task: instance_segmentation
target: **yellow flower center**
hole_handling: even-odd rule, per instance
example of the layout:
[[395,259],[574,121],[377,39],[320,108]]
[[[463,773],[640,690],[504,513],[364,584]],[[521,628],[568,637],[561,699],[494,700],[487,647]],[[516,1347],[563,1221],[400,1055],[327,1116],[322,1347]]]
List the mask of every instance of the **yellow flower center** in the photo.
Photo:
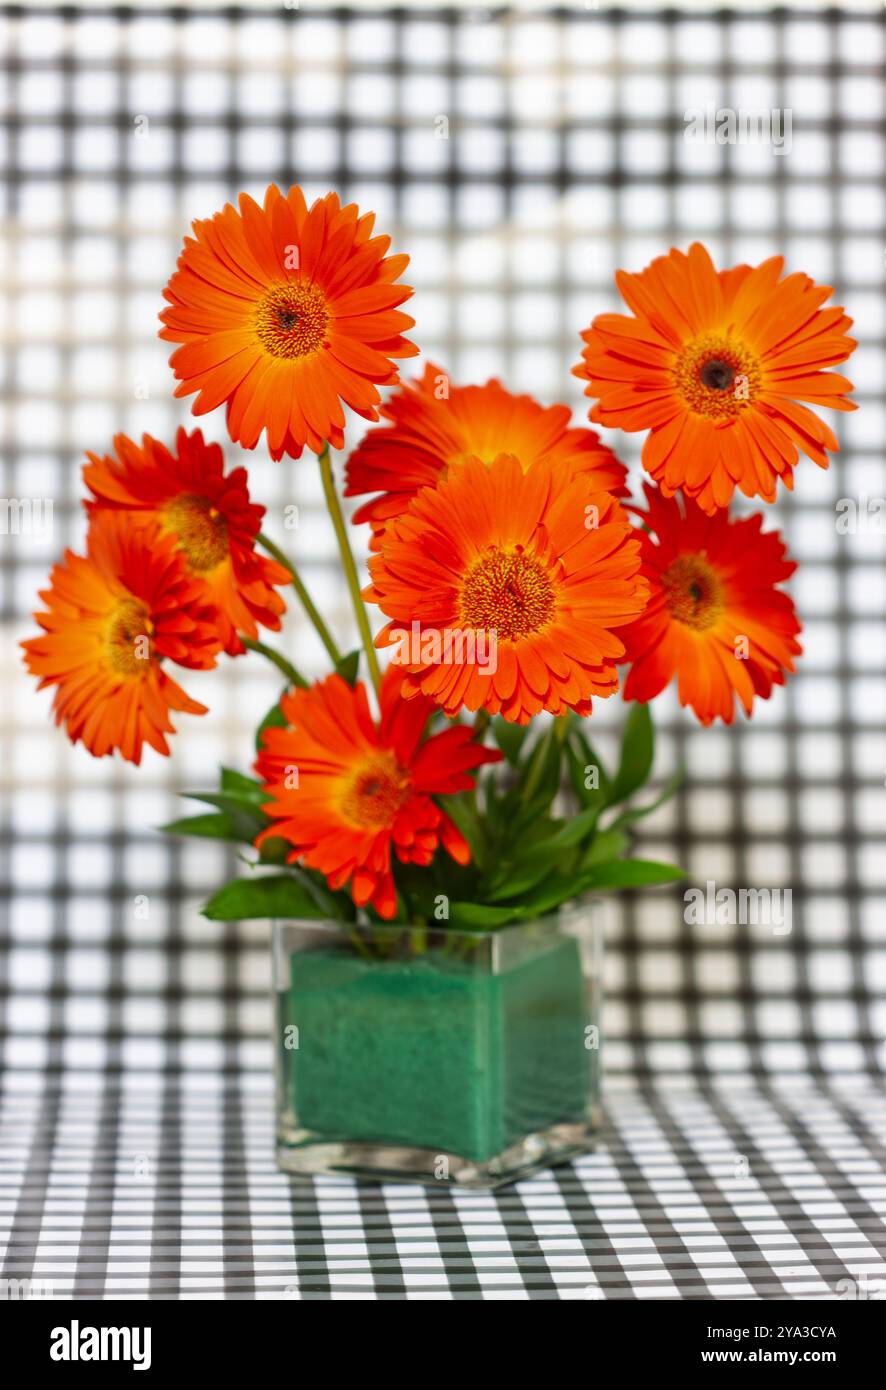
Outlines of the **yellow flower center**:
[[185,554],[192,570],[202,573],[212,570],[228,557],[229,551],[227,522],[207,497],[184,494],[171,501],[164,509],[164,520],[167,530],[175,535],[180,548]]
[[757,398],[762,384],[762,372],[758,358],[743,344],[724,334],[708,333],[686,344],[674,367],[675,389],[694,413],[716,421],[727,421],[737,416]]
[[322,291],[315,285],[300,281],[292,281],[272,287],[260,301],[254,316],[254,329],[261,344],[270,355],[281,358],[301,358],[317,351],[323,344],[331,319],[326,299]]
[[492,545],[464,578],[461,595],[461,621],[464,627],[477,630],[495,631],[499,640],[514,640],[538,631],[553,617],[555,606],[554,590],[548,574],[541,562],[521,549],[507,550]]
[[150,668],[153,652],[151,638],[154,629],[147,606],[129,595],[120,600],[110,617],[106,631],[106,645],[110,664],[117,673],[128,677],[145,675]]
[[698,631],[706,630],[714,625],[723,610],[724,601],[721,583],[712,566],[699,555],[682,555],[676,558],[661,577],[666,603],[674,619]]
[[351,823],[362,829],[381,829],[391,826],[400,808],[409,795],[411,783],[409,773],[399,766],[393,753],[389,751],[380,751],[359,765],[348,781],[341,802],[342,812]]

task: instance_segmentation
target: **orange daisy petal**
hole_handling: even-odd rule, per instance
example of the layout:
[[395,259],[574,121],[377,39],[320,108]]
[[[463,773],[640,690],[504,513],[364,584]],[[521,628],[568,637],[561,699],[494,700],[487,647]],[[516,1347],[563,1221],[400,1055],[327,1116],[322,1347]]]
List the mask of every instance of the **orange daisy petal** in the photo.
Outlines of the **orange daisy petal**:
[[349,686],[338,674],[284,697],[282,704],[287,726],[265,729],[256,767],[270,799],[264,807],[273,824],[258,840],[283,837],[294,847],[291,858],[324,874],[334,891],[349,883],[356,906],[371,903],[384,918],[395,916],[396,892],[391,870],[392,851],[401,862],[429,864],[440,842],[458,862],[465,863],[467,846],[431,797],[473,788],[472,769],[500,759],[501,755],[474,742],[473,730],[462,728],[423,738],[433,702],[421,696],[408,702],[403,698],[403,672],[393,665],[386,671],[380,694],[381,718],[378,724],[372,719],[364,685]]
[[380,554],[370,560],[371,587],[366,593],[392,621],[377,638],[378,646],[400,644],[396,659],[407,673],[403,692],[408,698],[420,691],[453,716],[464,706],[471,710],[482,707],[522,724],[541,711],[589,710],[592,694],[608,696],[618,685],[614,662],[624,650],[613,630],[639,616],[649,591],[639,572],[639,544],[622,508],[608,493],[594,492],[592,479],[567,460],[538,459],[526,474],[519,459],[504,454],[489,465],[475,457],[451,472],[437,487],[420,490],[400,517],[388,524]]
[[200,414],[225,402],[230,438],[252,449],[266,430],[272,457],[299,456],[306,445],[317,452],[326,444],[343,447],[342,399],[374,420],[380,398],[375,384],[398,380],[391,358],[414,355],[417,349],[400,335],[415,323],[397,308],[413,291],[394,282],[407,263],[404,256],[387,257],[388,237],[369,238],[372,219],[361,218],[355,205],[342,206],[333,194],[306,209],[302,191],[293,187],[285,197],[272,185],[261,206],[242,194],[238,210],[229,204],[211,219],[195,222],[164,295],[168,304],[161,314],[163,339],[181,345],[169,360],[180,383],[176,395],[198,394],[193,410]]
[[140,447],[123,435],[114,438],[115,456],[90,455],[83,477],[93,496],[86,506],[92,517],[112,512],[125,517],[128,527],[157,529],[171,540],[205,607],[209,610],[220,642],[228,655],[244,652],[240,634],[256,639],[260,625],[278,631],[285,603],[275,589],[290,582],[291,576],[280,564],[256,552],[256,543],[265,509],[250,502],[246,471],[239,467],[226,475],[222,450],[217,444],[207,444],[199,430],[189,434],[182,429],[177,433],[175,454],[146,434]]
[[40,687],[53,686],[56,723],[63,724],[72,742],[82,742],[94,756],[106,756],[118,749],[126,760],[139,764],[144,743],[167,755],[166,734],[173,732],[169,710],[205,713],[205,708],[190,699],[161,665],[165,658],[193,668],[212,668],[221,645],[199,584],[191,579],[173,542],[155,523],[133,529],[122,514],[108,511],[95,516],[90,524],[86,557],[67,552],[61,564],[54,567],[49,590],[41,595],[48,609],[34,615],[43,633],[22,643],[29,671],[40,678]]
[[782,684],[802,649],[796,639],[801,630],[790,598],[778,587],[795,569],[777,532],[762,533],[760,515],[732,521],[724,509],[707,516],[695,502],[666,497],[658,489],[645,485],[649,512],[637,514],[641,527],[642,571],[652,590],[648,608],[639,619],[619,631],[630,667],[624,690],[625,698],[649,702],[676,677],[680,702],[691,707],[705,726],[718,717],[731,724],[736,694],[750,716],[755,694],[767,699],[775,684]]
[[594,401],[589,418],[615,428],[651,431],[643,453],[645,467],[668,495],[680,489],[708,514],[728,504],[737,486],[748,497],[774,498],[778,476],[790,487],[799,447],[821,467],[828,467],[826,450],[839,447],[829,430],[826,445],[818,430],[826,427],[807,409],[805,427],[789,412],[801,403],[830,409],[852,410],[850,381],[824,369],[846,360],[856,345],[845,333],[852,323],[840,307],[821,308],[832,291],[799,273],[783,277],[783,259],[776,256],[754,268],[741,266],[717,273],[706,250],[696,242],[686,254],[674,249],[635,275],[619,272],[615,278],[633,317],[601,314],[582,335],[585,346],[575,374],[588,382],[584,393]]
[[373,532],[372,549],[377,550],[389,519],[402,513],[420,488],[435,484],[471,457],[489,464],[501,454],[516,456],[525,472],[541,457],[566,461],[593,480],[596,490],[625,496],[626,469],[592,430],[570,427],[571,412],[564,404],[545,408],[528,396],[513,396],[495,379],[483,386],[455,387],[441,368],[429,363],[420,379],[397,390],[380,411],[389,424],[368,431],[348,461],[346,495],[382,494],[357,510],[355,522],[371,521]]

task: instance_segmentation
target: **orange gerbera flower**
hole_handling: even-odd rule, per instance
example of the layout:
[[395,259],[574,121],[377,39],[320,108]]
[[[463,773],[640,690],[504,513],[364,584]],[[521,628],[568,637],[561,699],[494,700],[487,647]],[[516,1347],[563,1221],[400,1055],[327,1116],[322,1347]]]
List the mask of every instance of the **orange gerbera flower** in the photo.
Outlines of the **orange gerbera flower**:
[[117,458],[88,454],[91,461],[84,469],[84,480],[96,499],[86,504],[92,516],[108,510],[125,511],[128,525],[159,526],[163,533],[173,537],[190,577],[199,585],[204,603],[216,606],[218,633],[226,653],[237,656],[245,650],[237,632],[256,639],[259,625],[278,631],[285,603],[272,586],[290,583],[291,576],[284,567],[254,549],[265,509],[250,502],[245,468],[240,467],[225,476],[222,449],[216,444],[206,444],[199,429],[189,436],[182,428],[177,434],[175,454],[146,434],[140,448],[124,434],[114,439]]
[[400,335],[415,322],[396,308],[412,294],[411,287],[394,284],[409,262],[405,254],[385,258],[391,238],[371,235],[375,215],[360,216],[356,205],[342,206],[333,192],[308,209],[300,188],[293,186],[285,196],[271,184],[261,206],[241,193],[238,211],[230,204],[210,219],[193,222],[195,238],[186,238],[178,266],[164,293],[171,306],[162,312],[162,338],[182,345],[169,359],[180,384],[176,395],[199,393],[192,409],[199,415],[227,402],[227,426],[232,439],[252,449],[265,429],[272,457],[299,456],[305,446],[318,453],[328,441],[335,449],[344,448],[342,401],[369,420],[378,420],[379,385],[398,381],[391,359],[415,355],[417,348]]
[[696,242],[686,255],[674,249],[638,274],[617,273],[617,284],[634,317],[608,313],[597,317],[583,336],[587,345],[575,374],[589,381],[585,394],[599,401],[590,412],[591,420],[630,431],[649,430],[642,461],[668,497],[680,488],[708,513],[728,504],[737,485],[746,496],[774,500],[778,477],[791,489],[799,449],[824,469],[828,466],[827,450],[838,450],[838,441],[827,425],[802,402],[844,411],[856,408],[845,396],[853,388],[847,378],[822,370],[848,358],[856,343],[845,334],[852,322],[840,307],[820,308],[833,291],[796,272],[782,279],[783,257],[773,257],[754,268],[743,264],[718,274],[705,248]]
[[280,702],[289,727],[269,727],[263,733],[263,747],[255,766],[273,799],[263,808],[275,821],[258,839],[283,838],[295,847],[289,857],[323,873],[335,891],[349,882],[356,906],[371,902],[384,918],[395,916],[396,892],[391,870],[391,848],[401,862],[429,865],[440,842],[459,864],[470,861],[468,845],[449,817],[434,802],[431,797],[472,788],[475,780],[468,773],[481,764],[499,761],[502,755],[473,741],[473,730],[466,726],[452,727],[421,741],[433,703],[423,699],[406,702],[400,697],[401,673],[391,666],[384,676],[380,694],[381,721],[374,723],[362,683],[352,688],[336,673],[306,690],[295,690]]
[[645,485],[649,513],[637,513],[645,529],[641,534],[643,571],[653,590],[646,612],[622,633],[631,667],[624,689],[625,698],[645,702],[655,697],[676,674],[681,705],[690,705],[704,726],[718,717],[732,723],[736,693],[749,716],[755,695],[767,700],[774,685],[782,685],[802,650],[796,638],[801,629],[790,597],[776,586],[790,576],[796,567],[777,532],[761,533],[762,516],[731,520],[724,509],[708,517],[694,502],[666,498],[658,489]]
[[625,512],[608,493],[594,491],[586,476],[575,473],[567,462],[540,458],[526,474],[518,458],[503,454],[489,466],[477,459],[468,460],[435,488],[419,492],[403,515],[389,524],[382,554],[369,560],[372,583],[366,594],[393,620],[376,639],[378,646],[401,643],[396,659],[407,671],[402,692],[407,698],[421,690],[453,716],[462,707],[500,712],[509,721],[524,723],[541,711],[590,713],[592,694],[608,696],[619,687],[615,664],[625,649],[612,630],[640,615],[649,589],[639,575],[639,546]]
[[591,429],[570,427],[571,412],[565,404],[544,408],[528,395],[513,396],[495,379],[482,386],[453,387],[439,367],[428,364],[421,379],[401,386],[380,412],[391,424],[368,431],[348,461],[346,495],[352,496],[379,491],[384,494],[359,507],[353,518],[355,523],[370,521],[373,529],[372,549],[377,549],[387,521],[401,514],[420,487],[437,484],[452,469],[474,456],[489,464],[501,453],[518,456],[525,471],[540,457],[567,461],[575,472],[585,472],[597,490],[625,496],[626,469]]
[[44,634],[22,643],[29,671],[41,677],[39,688],[55,686],[55,723],[64,723],[71,742],[81,741],[94,756],[106,756],[118,748],[126,760],[139,764],[144,742],[166,756],[169,750],[164,735],[175,731],[168,716],[171,709],[203,715],[207,709],[189,698],[160,663],[165,658],[196,670],[213,668],[220,644],[200,586],[187,573],[173,541],[156,527],[132,529],[124,517],[106,514],[94,519],[89,532],[87,557],[66,552],[63,562],[53,568],[50,589],[40,593],[49,610],[34,615]]

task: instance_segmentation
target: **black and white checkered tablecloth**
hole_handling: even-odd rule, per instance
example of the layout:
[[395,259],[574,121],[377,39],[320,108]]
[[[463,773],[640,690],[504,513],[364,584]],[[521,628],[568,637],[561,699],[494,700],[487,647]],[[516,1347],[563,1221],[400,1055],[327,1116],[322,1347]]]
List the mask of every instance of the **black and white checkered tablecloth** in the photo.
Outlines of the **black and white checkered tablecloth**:
[[597,1152],[493,1194],[399,1184],[359,1184],[343,1178],[295,1179],[280,1174],[272,1161],[270,1097],[256,1077],[248,1085],[186,1074],[103,1087],[75,1078],[67,1088],[7,1090],[2,1103],[3,1222],[9,1231],[3,1278],[25,1280],[56,1299],[868,1299],[886,1291],[886,1093],[872,1082],[754,1083],[740,1077],[697,1087],[612,1088]]
[[[339,8],[307,0],[293,6],[0,6],[0,267],[5,281],[0,370],[11,405],[0,418],[0,494],[53,501],[50,533],[0,538],[0,1278],[45,1281],[56,1297],[263,1298],[703,1298],[869,1297],[886,1277],[886,877],[884,537],[837,533],[835,506],[882,495],[886,340],[883,289],[886,12],[880,2],[787,10],[599,6]],[[619,896],[608,923],[607,1126],[595,1155],[493,1195],[284,1178],[272,1165],[267,925],[206,923],[198,906],[237,866],[218,846],[167,841],[150,828],[182,814],[178,790],[214,782],[216,765],[249,766],[255,714],[276,699],[279,681],[247,658],[187,683],[212,712],[176,735],[173,759],[114,769],[69,748],[21,670],[16,648],[52,560],[82,540],[79,461],[120,431],[170,438],[187,417],[155,331],[161,292],[190,221],[274,180],[359,201],[410,255],[418,343],[462,383],[502,374],[512,389],[586,408],[570,370],[592,314],[617,307],[612,274],[701,236],[722,265],[775,254],[831,286],[856,320],[856,413],[838,422],[842,451],[827,474],[807,463],[768,520],[783,529],[800,567],[791,587],[806,627],[799,674],[746,724],[702,730],[668,697],[657,703],[657,786],[683,763],[685,787],[643,825],[638,853],[682,862],[696,882],[792,889],[791,934],[686,920],[678,891]],[[302,516],[294,551],[311,590],[344,641],[354,632],[316,473],[226,447],[230,466],[244,461],[274,531],[293,502]],[[792,151],[687,141],[685,112],[708,105],[793,112]],[[296,613],[284,639],[300,669],[323,674],[323,651]],[[613,757],[623,710],[615,699],[594,709],[595,740]],[[636,473],[640,437],[607,437]],[[200,421],[212,438],[225,439],[219,411]]]

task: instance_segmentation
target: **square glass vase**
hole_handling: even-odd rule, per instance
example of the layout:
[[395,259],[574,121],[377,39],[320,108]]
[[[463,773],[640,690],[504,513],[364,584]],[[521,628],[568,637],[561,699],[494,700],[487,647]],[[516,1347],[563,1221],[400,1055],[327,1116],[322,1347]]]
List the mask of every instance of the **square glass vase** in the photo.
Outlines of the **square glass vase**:
[[479,1188],[497,1186],[588,1151],[598,1130],[601,1074],[600,1016],[603,927],[599,902],[587,901],[561,908],[556,914],[487,932],[310,920],[274,923],[274,950],[277,1162],[286,1173],[329,1173]]

